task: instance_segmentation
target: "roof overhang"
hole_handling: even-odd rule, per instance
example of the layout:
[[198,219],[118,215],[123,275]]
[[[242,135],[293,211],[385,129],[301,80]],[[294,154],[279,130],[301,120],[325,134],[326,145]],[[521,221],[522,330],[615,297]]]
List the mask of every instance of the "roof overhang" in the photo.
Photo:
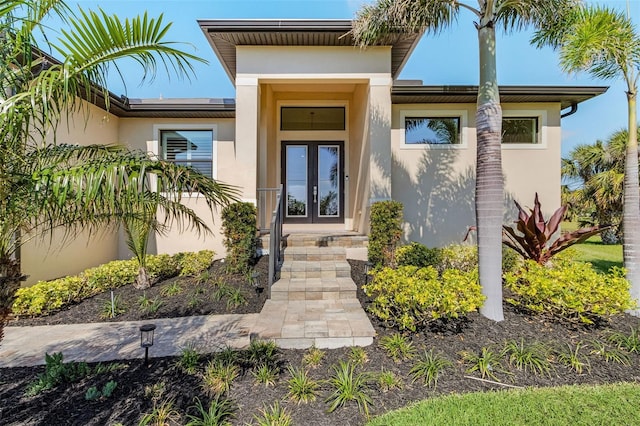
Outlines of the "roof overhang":
[[[226,72],[234,84],[236,76],[236,47],[242,46],[355,46],[354,40],[350,33],[352,26],[352,20],[197,20],[200,26]],[[380,43],[380,45],[391,46],[391,71],[394,78],[399,74],[419,40],[420,34],[399,34]]]
[[[573,106],[607,92],[608,86],[499,86],[500,103],[530,103],[559,102],[562,109]],[[478,94],[478,86],[433,86],[411,85],[393,85],[392,90],[392,103],[397,104],[430,103],[476,103]]]

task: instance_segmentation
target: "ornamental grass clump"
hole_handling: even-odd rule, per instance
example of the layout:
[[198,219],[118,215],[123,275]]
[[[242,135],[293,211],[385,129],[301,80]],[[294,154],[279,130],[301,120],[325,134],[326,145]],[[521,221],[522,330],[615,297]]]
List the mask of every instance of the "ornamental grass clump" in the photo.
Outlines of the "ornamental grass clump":
[[476,270],[465,272],[457,270],[445,270],[440,276],[434,267],[420,268],[409,266],[403,266],[396,269],[384,268],[375,273],[374,280],[363,288],[366,294],[374,298],[370,308],[370,312],[390,327],[396,327],[400,330],[408,330],[414,332],[419,328],[426,326],[430,323],[439,319],[454,319],[476,310],[480,307],[484,300],[478,280],[478,275]]
[[629,294],[629,282],[624,278],[625,272],[622,268],[612,268],[608,274],[597,273],[589,263],[575,262],[558,258],[552,266],[545,266],[531,260],[526,261],[523,268],[519,272],[505,273],[504,278],[505,285],[511,291],[511,296],[506,298],[506,302],[530,312],[550,317],[557,320],[586,324],[591,324],[636,307]]

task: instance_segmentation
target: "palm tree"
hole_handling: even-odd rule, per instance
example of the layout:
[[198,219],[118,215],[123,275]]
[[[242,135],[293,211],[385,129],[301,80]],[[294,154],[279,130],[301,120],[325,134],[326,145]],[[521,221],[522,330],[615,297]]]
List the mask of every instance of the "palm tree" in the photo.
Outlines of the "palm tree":
[[476,6],[470,1],[448,0],[378,0],[374,5],[367,5],[358,13],[352,32],[357,43],[362,46],[376,44],[405,33],[437,33],[450,26],[457,20],[461,10],[469,11],[475,20],[474,24],[478,32],[479,52],[479,85],[476,116],[477,142],[476,186],[475,200],[478,237],[479,269],[482,292],[487,298],[480,312],[485,316],[496,321],[503,320],[501,268],[503,201],[503,181],[501,161],[501,127],[502,117],[496,69],[496,45],[495,28],[498,24],[508,31],[531,25],[538,27],[555,21],[558,15],[575,6],[577,0],[478,0]]
[[[638,71],[640,67],[640,35],[634,27],[630,19],[624,13],[605,7],[592,5],[575,9],[567,18],[566,25],[559,27],[551,25],[538,31],[531,41],[538,46],[550,45],[559,51],[561,67],[567,72],[573,73],[581,71],[585,71],[597,78],[607,79],[622,78],[627,85],[628,117],[628,130],[625,153],[623,204],[623,241],[624,263],[627,270],[627,278],[631,284],[631,295],[633,299],[640,301],[640,197],[638,167],[637,109]],[[640,317],[640,309],[632,312]]]
[[563,159],[562,172],[563,178],[571,180],[578,188],[572,191],[572,200],[576,208],[583,206],[586,213],[590,208],[593,212],[593,221],[599,224],[610,224],[615,226],[601,233],[603,243],[616,244],[620,242],[621,228],[621,221],[623,210],[623,190],[625,159],[628,132],[624,130],[614,132],[605,142],[599,140],[589,145],[579,145],[572,150],[567,158]]
[[[190,209],[180,203],[182,192],[199,192],[211,208],[227,204],[235,198],[236,189],[210,179],[194,170],[148,157],[146,153],[130,151],[121,146],[78,146],[44,142],[47,134],[54,134],[61,117],[88,112],[88,100],[99,97],[110,99],[106,84],[108,72],[118,72],[118,61],[131,58],[142,66],[144,78],[153,78],[159,67],[176,77],[189,77],[192,73],[191,62],[201,60],[164,40],[171,24],[163,24],[162,17],[151,19],[146,15],[123,21],[102,11],[92,12],[80,9],[76,14],[61,0],[5,0],[0,6],[0,339],[17,289],[24,278],[16,253],[25,242],[59,228],[66,229],[65,236],[71,238],[82,230],[95,231],[109,224],[116,225],[122,220],[149,221],[153,230],[160,231],[174,222],[185,223],[200,233],[208,231],[206,224]],[[44,31],[43,20],[51,15],[59,17],[70,29],[60,31],[57,41],[37,34]],[[63,62],[52,59],[46,52],[54,52]],[[153,212],[154,220],[150,221],[149,212]]]

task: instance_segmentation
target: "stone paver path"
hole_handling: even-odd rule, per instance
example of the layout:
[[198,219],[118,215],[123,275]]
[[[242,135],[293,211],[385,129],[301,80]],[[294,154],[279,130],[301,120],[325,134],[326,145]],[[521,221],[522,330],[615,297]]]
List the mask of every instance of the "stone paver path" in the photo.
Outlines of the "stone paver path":
[[5,338],[0,343],[0,367],[30,366],[44,364],[45,353],[63,352],[65,361],[80,361],[93,362],[140,358],[144,357],[144,351],[140,346],[140,334],[139,327],[143,324],[152,323],[156,325],[154,344],[149,353],[149,357],[158,357],[179,355],[183,347],[190,345],[202,353],[214,352],[228,346],[239,348],[246,347],[250,340],[250,336],[259,314],[246,314],[244,315],[214,315],[127,322],[19,327],[5,327]]

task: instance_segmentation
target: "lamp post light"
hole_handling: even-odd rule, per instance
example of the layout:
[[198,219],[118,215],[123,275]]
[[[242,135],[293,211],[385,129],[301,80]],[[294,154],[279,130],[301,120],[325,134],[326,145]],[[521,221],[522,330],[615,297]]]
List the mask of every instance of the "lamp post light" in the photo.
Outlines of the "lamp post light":
[[153,346],[154,340],[154,331],[156,328],[156,324],[145,324],[140,327],[140,343],[141,347],[145,349],[145,365],[148,365],[148,355],[149,347]]
[[373,263],[369,261],[367,261],[364,266],[365,278],[365,284],[368,286],[370,273],[373,268]]
[[255,289],[256,293],[260,294],[263,290],[263,288],[260,284],[260,273],[256,271],[254,271],[251,276],[251,282]]

